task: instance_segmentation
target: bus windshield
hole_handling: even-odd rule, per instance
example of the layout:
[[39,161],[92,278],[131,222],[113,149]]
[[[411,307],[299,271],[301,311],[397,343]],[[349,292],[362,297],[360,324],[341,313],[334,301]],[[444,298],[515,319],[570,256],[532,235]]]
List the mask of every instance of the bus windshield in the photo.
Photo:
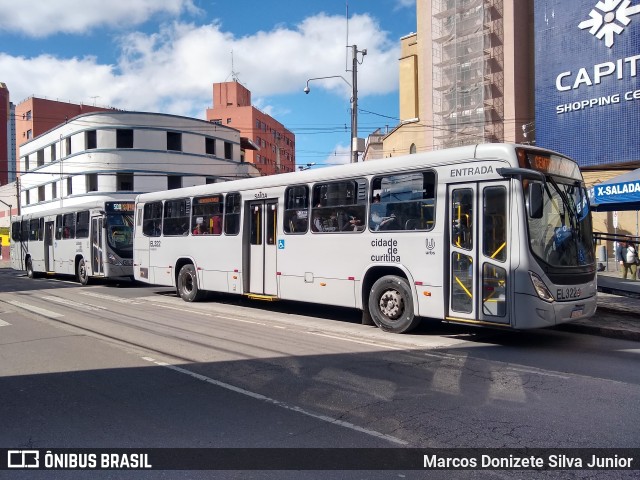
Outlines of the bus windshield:
[[570,180],[556,181],[553,177],[548,175],[544,190],[543,207],[543,213],[541,218],[528,218],[528,222],[531,248],[534,254],[541,260],[551,266],[585,266],[595,263],[591,219],[588,205],[586,188],[574,181],[570,183],[562,183]]
[[129,259],[133,258],[133,213],[109,213],[106,220],[107,240],[108,245],[116,254],[122,258]]

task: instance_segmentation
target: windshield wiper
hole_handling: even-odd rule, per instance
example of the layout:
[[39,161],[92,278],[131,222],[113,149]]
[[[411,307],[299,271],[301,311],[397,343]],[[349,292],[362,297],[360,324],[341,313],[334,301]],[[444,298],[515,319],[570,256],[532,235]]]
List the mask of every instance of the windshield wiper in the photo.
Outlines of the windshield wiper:
[[547,177],[562,200],[570,215],[571,228],[573,231],[577,231],[577,209],[574,204],[573,207],[566,192],[561,189],[558,184],[552,176]]

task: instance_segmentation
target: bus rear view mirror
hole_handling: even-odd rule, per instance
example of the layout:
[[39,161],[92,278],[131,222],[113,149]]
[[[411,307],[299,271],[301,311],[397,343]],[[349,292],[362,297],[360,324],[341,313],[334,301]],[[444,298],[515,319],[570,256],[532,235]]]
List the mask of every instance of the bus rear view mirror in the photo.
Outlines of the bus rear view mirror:
[[543,208],[544,186],[543,184],[535,182],[530,182],[528,189],[528,197],[527,201],[529,218],[537,219],[542,218],[543,214]]

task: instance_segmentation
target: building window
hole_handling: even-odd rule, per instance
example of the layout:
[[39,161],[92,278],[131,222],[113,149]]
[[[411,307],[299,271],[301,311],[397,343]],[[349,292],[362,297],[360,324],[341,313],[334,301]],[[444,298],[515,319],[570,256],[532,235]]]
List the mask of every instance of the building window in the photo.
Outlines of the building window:
[[57,182],[53,182],[51,185],[52,195],[52,199],[54,199],[58,198],[57,189]]
[[44,149],[42,149],[37,151],[37,167],[40,167],[44,165]]
[[66,155],[70,155],[71,153],[71,137],[67,137],[65,140],[65,145]]
[[224,158],[227,159],[232,159],[232,144],[229,142],[224,142],[224,146],[225,154]]
[[91,174],[86,174],[86,191],[89,192],[98,191],[98,175],[95,173]]
[[29,157],[28,155],[24,157],[24,167],[25,171],[28,171],[30,168],[29,161]]
[[117,173],[116,177],[117,183],[116,187],[117,191],[134,191],[134,177],[133,173]]
[[182,186],[182,177],[180,176],[171,175],[167,176],[167,189],[174,189],[181,188]]
[[50,153],[51,161],[55,161],[57,158],[56,152],[56,148],[55,145],[51,145]]
[[232,120],[229,116],[229,118],[227,118],[226,123],[229,124],[233,121]]
[[215,139],[211,138],[205,138],[205,153],[208,155],[215,155]]
[[96,130],[90,130],[85,132],[85,149],[87,150],[92,149],[96,149],[97,147],[97,135]]
[[31,121],[32,119],[32,113],[31,111],[27,111],[25,115],[25,119],[28,121]]
[[410,147],[409,152],[411,154],[415,154],[417,150],[416,147],[416,145],[412,143]]
[[134,133],[132,129],[116,129],[116,148],[133,148],[134,137]]
[[67,186],[67,196],[71,196],[72,194],[72,177],[68,177],[66,182]]
[[33,138],[33,133],[31,129],[27,130],[26,134],[26,138],[29,139]]
[[205,184],[212,184],[216,183],[216,179],[213,177],[206,177],[205,180]]
[[30,204],[30,190],[26,190],[25,193],[25,204],[28,205]]
[[38,202],[44,202],[45,200],[45,188],[44,186],[40,186],[39,188],[38,186]]
[[167,132],[167,151],[182,151],[182,144],[181,139],[182,141],[181,133],[177,132]]

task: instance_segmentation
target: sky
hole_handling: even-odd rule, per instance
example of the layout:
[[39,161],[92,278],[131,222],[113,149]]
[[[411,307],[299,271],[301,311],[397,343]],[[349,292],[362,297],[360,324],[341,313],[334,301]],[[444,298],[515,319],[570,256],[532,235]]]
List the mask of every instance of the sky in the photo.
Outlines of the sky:
[[[398,60],[400,56],[400,38],[416,30],[416,0],[248,0],[236,1],[192,0],[40,0],[26,3],[13,0],[0,0],[0,82],[7,84],[13,104],[17,104],[32,96],[75,103],[113,107],[126,110],[165,113],[204,119],[206,109],[212,107],[212,84],[236,79],[252,92],[253,105],[276,119],[296,135],[296,160],[298,165],[315,164],[314,168],[349,161],[351,78],[351,44],[368,53],[358,55],[358,136],[364,138],[378,128],[393,127],[398,123]],[[308,96],[303,91],[309,78],[343,76],[339,78],[310,81]]]

